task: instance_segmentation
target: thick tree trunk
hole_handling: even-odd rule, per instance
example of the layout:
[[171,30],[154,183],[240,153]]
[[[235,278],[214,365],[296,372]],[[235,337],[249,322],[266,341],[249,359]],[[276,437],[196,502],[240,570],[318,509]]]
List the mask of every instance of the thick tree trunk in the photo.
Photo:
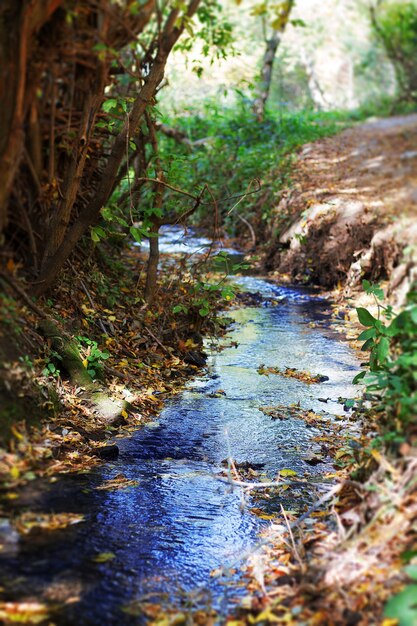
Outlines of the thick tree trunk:
[[270,92],[272,77],[273,67],[277,51],[289,20],[290,14],[294,4],[294,0],[287,0],[282,10],[280,17],[280,23],[279,28],[274,29],[271,36],[266,42],[266,47],[263,59],[259,84],[258,93],[253,105],[253,111],[259,121],[263,121],[266,105]]

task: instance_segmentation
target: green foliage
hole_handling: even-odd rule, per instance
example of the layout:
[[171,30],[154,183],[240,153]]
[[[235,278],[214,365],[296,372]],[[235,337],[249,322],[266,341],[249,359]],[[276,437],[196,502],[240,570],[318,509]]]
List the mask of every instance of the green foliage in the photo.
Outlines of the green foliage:
[[[235,234],[238,213],[249,219],[254,216],[261,194],[271,194],[271,201],[263,202],[263,218],[267,218],[274,197],[288,180],[291,162],[288,158],[289,153],[304,143],[332,133],[337,129],[333,115],[315,114],[308,112],[267,116],[262,123],[257,122],[244,95],[240,93],[240,102],[233,108],[220,107],[213,101],[206,102],[203,112],[189,110],[175,118],[164,118],[164,123],[181,130],[194,142],[198,142],[191,152],[189,147],[167,137],[160,137],[160,154],[167,180],[171,185],[196,192],[206,183],[215,197],[227,228],[231,234]],[[173,209],[178,203],[178,197],[171,194],[166,194],[166,206]],[[203,204],[196,218],[208,224],[207,205]],[[260,194],[255,191],[260,185],[262,189]]]
[[374,14],[373,26],[376,34],[382,42],[390,59],[394,65],[402,95],[413,99],[417,99],[417,4],[415,0],[384,0]]
[[[200,5],[197,11],[197,27],[190,24],[187,25],[186,31],[176,48],[188,53],[192,50],[196,40],[201,44],[201,52],[204,57],[210,57],[213,63],[215,59],[226,58],[227,54],[233,51],[233,46],[234,39],[232,31],[232,26],[222,13],[222,5],[216,0],[211,0]],[[196,61],[193,62],[193,70],[200,77],[203,70],[201,65]]]
[[83,362],[86,367],[89,374],[93,378],[100,376],[103,370],[103,361],[109,358],[109,354],[107,350],[102,351],[98,346],[97,342],[86,337],[82,336],[77,336],[76,339],[78,343],[79,349],[83,359]]
[[364,341],[362,349],[369,352],[370,356],[367,368],[355,377],[354,383],[361,381],[365,384],[367,397],[372,401],[374,408],[384,416],[389,429],[394,427],[397,431],[402,431],[416,414],[417,398],[417,285],[409,293],[406,307],[398,314],[394,313],[391,306],[382,305],[384,295],[383,290],[377,285],[372,284],[368,281],[363,281],[364,290],[374,297],[377,309],[376,317],[366,308],[357,308],[358,319],[366,329],[359,335],[359,339]]
[[193,297],[190,305],[199,312],[197,313],[202,317],[206,317],[211,313],[215,313],[219,307],[219,300],[231,301],[235,295],[234,288],[230,285],[224,285],[224,279],[223,279],[217,283],[206,282],[199,280],[193,285]]
[[52,376],[58,378],[61,372],[57,365],[62,359],[61,355],[56,352],[57,351],[52,350],[49,354],[45,364],[44,370],[43,368],[42,372],[43,376]]

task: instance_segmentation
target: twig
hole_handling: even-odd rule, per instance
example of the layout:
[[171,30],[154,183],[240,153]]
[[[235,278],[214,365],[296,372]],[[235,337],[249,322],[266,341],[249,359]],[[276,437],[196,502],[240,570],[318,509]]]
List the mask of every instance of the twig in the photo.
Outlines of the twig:
[[28,234],[31,253],[35,270],[38,271],[38,256],[36,243],[33,230],[28,214],[24,205],[19,196],[17,196],[17,200],[25,225],[27,233]]
[[[92,308],[96,311],[96,308],[93,300],[85,284],[81,278],[79,279],[80,283],[80,284],[88,299]],[[108,336],[108,332],[105,327],[103,321],[98,316],[97,320],[101,329],[102,330],[104,334]]]
[[240,480],[236,480],[228,478],[224,478],[220,476],[215,476],[215,478],[221,482],[230,484],[250,490],[255,489],[271,488],[273,487],[278,488],[282,486],[295,486],[299,485],[301,486],[322,485],[328,485],[330,482],[322,481],[315,482],[311,481],[282,481],[260,482],[247,482]]
[[143,328],[148,332],[148,334],[152,337],[165,353],[170,355],[171,354],[169,351],[161,342],[153,333],[148,327],[144,326]]
[[200,196],[196,196],[186,191],[176,187],[158,178],[141,177],[136,179],[136,183],[143,182],[149,182],[159,184],[164,186],[176,192],[191,198],[196,201],[198,200]]
[[237,218],[245,224],[249,230],[251,235],[252,241],[252,247],[254,248],[256,245],[256,235],[254,230],[252,226],[249,222],[248,220],[247,220],[242,216],[238,214],[237,213]]
[[287,527],[295,557],[298,561],[301,568],[303,565],[302,560],[299,554],[295,541],[291,526],[289,522],[284,508],[282,504],[280,505],[281,509],[281,512],[284,518]]
[[126,380],[131,380],[131,377],[128,375],[123,373],[109,365],[105,363],[103,365],[104,370],[108,373],[121,379]]

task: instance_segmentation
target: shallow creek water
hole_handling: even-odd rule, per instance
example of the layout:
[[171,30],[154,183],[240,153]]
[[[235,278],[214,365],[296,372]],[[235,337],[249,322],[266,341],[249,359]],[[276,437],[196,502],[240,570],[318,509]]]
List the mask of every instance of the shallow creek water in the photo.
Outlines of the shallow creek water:
[[[350,383],[357,365],[353,353],[329,328],[324,302],[299,290],[277,286],[251,276],[237,279],[245,288],[281,300],[277,305],[235,310],[233,314],[236,324],[224,343],[237,342],[239,347],[230,347],[210,355],[206,372],[190,383],[185,391],[168,402],[156,421],[139,430],[129,438],[116,440],[121,450],[117,461],[102,466],[88,474],[63,478],[45,489],[38,504],[39,510],[83,512],[87,518],[85,522],[34,540],[25,540],[0,560],[0,566],[16,590],[24,588],[34,597],[80,597],[81,601],[68,604],[53,622],[59,624],[89,625],[142,624],[142,617],[129,615],[122,609],[136,601],[163,601],[207,603],[224,612],[231,608],[234,598],[244,591],[238,574],[222,578],[210,577],[210,571],[230,565],[238,566],[242,558],[257,542],[257,534],[266,523],[241,505],[241,493],[215,478],[224,467],[220,464],[230,455],[238,462],[262,465],[262,471],[272,478],[280,469],[289,468],[314,479],[329,468],[325,463],[312,468],[302,458],[315,449],[311,439],[318,432],[300,420],[273,421],[259,410],[259,406],[298,403],[305,408],[341,414],[343,410],[336,400],[354,393]],[[259,375],[257,369],[261,363],[281,367],[289,366],[329,376],[329,382],[309,385],[294,379]],[[137,487],[115,491],[98,491],[94,488],[120,472],[139,483]],[[102,552],[116,555],[110,562],[98,563],[92,559]],[[310,488],[310,498],[318,497],[320,490],[319,486]],[[319,401],[320,397],[331,398],[326,405]]]

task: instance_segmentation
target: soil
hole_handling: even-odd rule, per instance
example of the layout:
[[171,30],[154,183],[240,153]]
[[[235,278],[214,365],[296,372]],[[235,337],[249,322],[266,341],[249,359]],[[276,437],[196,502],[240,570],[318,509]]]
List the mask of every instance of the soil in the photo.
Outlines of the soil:
[[282,221],[283,212],[287,217],[287,225],[270,244],[265,263],[267,269],[288,276],[289,280],[314,283],[326,288],[345,286],[345,297],[365,278],[373,280],[389,279],[388,289],[400,303],[409,289],[410,282],[416,278],[417,216],[417,114],[367,122],[348,129],[338,135],[304,146],[298,157],[291,186],[285,192],[274,212],[277,224]]

